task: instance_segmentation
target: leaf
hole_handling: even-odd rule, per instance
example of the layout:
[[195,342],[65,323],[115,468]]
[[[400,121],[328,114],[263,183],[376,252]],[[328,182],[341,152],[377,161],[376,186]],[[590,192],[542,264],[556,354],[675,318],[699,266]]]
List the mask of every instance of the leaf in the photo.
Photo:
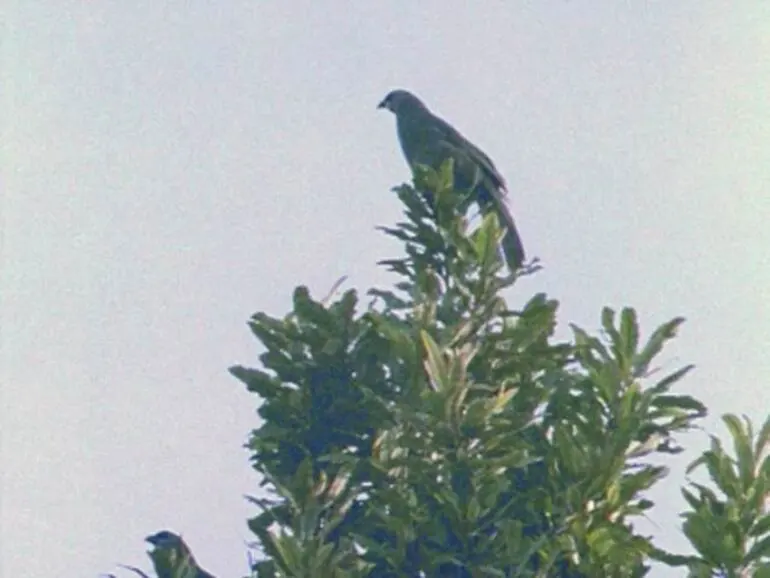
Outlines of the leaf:
[[753,537],[757,537],[761,536],[770,532],[770,514],[766,514],[754,522],[748,534]]
[[[597,370],[604,364],[612,362],[612,358],[607,350],[600,340],[589,335],[586,331],[575,325],[571,324],[570,326],[573,332],[575,339],[575,343],[581,361],[589,368]],[[600,358],[597,360],[593,353],[598,353]]]
[[422,330],[420,333],[426,356],[425,364],[426,370],[430,379],[435,385],[439,391],[445,391],[449,386],[449,371],[448,366],[437,344],[426,331]]
[[630,371],[632,362],[635,356],[639,338],[639,330],[637,318],[635,310],[631,308],[624,308],[621,314],[620,333],[622,344],[623,360],[625,369]]
[[649,366],[654,357],[660,352],[665,342],[675,336],[677,328],[686,320],[682,317],[677,317],[661,326],[655,330],[642,350],[637,356],[634,363],[634,375],[643,376],[647,374]]
[[437,173],[436,191],[448,191],[454,189],[454,158],[448,157],[441,165]]
[[695,368],[695,365],[691,364],[681,368],[665,377],[665,378],[657,382],[650,390],[655,393],[663,393],[668,391],[673,384],[680,380],[685,376],[693,369]]
[[310,562],[312,575],[316,576],[320,576],[328,572],[333,569],[329,567],[334,553],[334,544],[330,543],[325,544],[322,544],[312,552],[312,557]]
[[720,506],[721,503],[715,492],[711,489],[699,483],[692,482],[691,486],[697,489],[699,493],[700,501],[702,505],[699,509],[699,511],[705,510],[711,511],[717,509],[716,506]]
[[403,259],[387,259],[378,261],[377,264],[381,266],[386,267],[388,271],[393,272],[406,277],[411,277],[411,271],[407,260]]
[[651,553],[651,558],[664,563],[672,567],[689,566],[702,562],[702,559],[698,557],[690,555],[681,555],[673,554],[657,548],[654,548]]
[[[381,226],[379,226],[375,229],[382,232],[389,236],[393,237],[402,241],[409,242],[415,240],[415,234],[403,228],[396,228]],[[381,261],[380,264],[385,264],[386,262]]]
[[770,535],[753,544],[749,551],[743,559],[743,563],[747,565],[757,560],[767,559],[770,555]]
[[744,491],[748,490],[753,481],[755,464],[751,446],[751,433],[750,426],[747,419],[746,424],[748,428],[744,428],[740,420],[734,414],[724,414],[723,420],[729,431],[733,439],[735,453],[737,460],[737,465],[742,486]]
[[686,500],[689,504],[693,510],[699,510],[703,504],[702,500],[698,498],[688,490],[685,488],[681,488],[681,492]]
[[683,525],[684,532],[698,552],[709,564],[716,566],[736,564],[743,557],[739,547],[724,521],[712,516],[698,516],[690,514]]
[[703,453],[705,464],[712,480],[725,495],[732,499],[736,499],[740,496],[741,490],[740,483],[731,459],[724,452],[716,438],[712,438],[712,449]]
[[754,450],[754,454],[757,459],[768,454],[768,445],[770,445],[770,417],[769,415],[760,430],[755,441]]
[[278,320],[271,318],[264,314],[259,313],[252,316],[248,324],[251,331],[265,346],[269,350],[283,351],[289,347],[292,343],[288,325],[285,321]]
[[387,309],[394,310],[401,310],[407,308],[412,304],[396,296],[394,292],[372,288],[367,291],[367,294],[380,299],[384,302]]
[[648,466],[643,470],[636,473],[624,475],[619,481],[620,497],[623,503],[628,502],[636,497],[639,492],[649,489],[668,474],[668,468],[661,466]]
[[233,366],[228,369],[229,373],[244,383],[249,391],[257,393],[264,398],[269,398],[273,396],[276,391],[280,389],[282,385],[280,380],[261,370],[248,368],[241,366]]
[[658,395],[651,402],[651,407],[658,409],[667,409],[672,408],[684,410],[692,410],[699,416],[705,416],[707,411],[706,406],[698,400],[690,396],[684,395]]
[[492,405],[491,412],[496,413],[501,412],[509,403],[511,399],[519,390],[512,388],[507,390],[501,390],[497,395]]
[[[618,417],[622,422],[626,422],[631,419],[639,415],[643,415],[645,412],[640,411],[640,402],[642,397],[638,383],[632,383],[623,393],[620,402],[620,411]],[[622,426],[626,424],[618,424]]]
[[273,536],[273,544],[279,556],[273,558],[284,571],[289,575],[295,575],[302,571],[302,561],[303,557],[301,548],[296,539],[288,534],[282,533]]
[[603,307],[601,314],[601,322],[603,330],[607,333],[613,343],[616,343],[620,341],[620,336],[615,327],[614,323],[615,313],[613,309],[609,307]]
[[744,510],[752,511],[752,518],[756,518],[756,515],[765,511],[764,504],[770,494],[767,492],[770,487],[770,479],[763,473],[762,468],[755,468],[756,474],[751,485],[746,492],[746,497],[743,506]]
[[481,263],[488,263],[495,260],[497,256],[498,237],[500,236],[500,228],[498,223],[496,213],[490,212],[484,218],[481,225],[474,235],[473,241],[475,251]]

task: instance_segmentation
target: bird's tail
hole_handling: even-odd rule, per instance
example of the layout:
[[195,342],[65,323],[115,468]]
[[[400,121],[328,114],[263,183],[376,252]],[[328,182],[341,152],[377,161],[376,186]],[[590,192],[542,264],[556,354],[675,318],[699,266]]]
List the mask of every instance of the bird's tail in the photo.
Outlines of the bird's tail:
[[514,272],[521,268],[526,258],[522,242],[517,230],[514,220],[502,196],[495,195],[493,198],[495,212],[497,213],[500,226],[505,230],[505,234],[501,242],[501,246],[507,263],[512,272]]

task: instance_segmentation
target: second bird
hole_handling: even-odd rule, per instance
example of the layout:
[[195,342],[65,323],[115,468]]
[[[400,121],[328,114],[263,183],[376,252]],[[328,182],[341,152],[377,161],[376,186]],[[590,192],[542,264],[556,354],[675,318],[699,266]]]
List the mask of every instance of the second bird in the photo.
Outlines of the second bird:
[[525,259],[524,249],[512,216],[505,202],[505,182],[489,157],[444,120],[435,115],[413,94],[405,90],[394,90],[385,97],[378,107],[390,110],[396,116],[398,136],[403,153],[410,167],[421,164],[438,169],[446,159],[453,158],[455,185],[460,190],[473,189],[482,213],[495,212],[506,233],[501,243],[507,264],[513,272],[521,267]]

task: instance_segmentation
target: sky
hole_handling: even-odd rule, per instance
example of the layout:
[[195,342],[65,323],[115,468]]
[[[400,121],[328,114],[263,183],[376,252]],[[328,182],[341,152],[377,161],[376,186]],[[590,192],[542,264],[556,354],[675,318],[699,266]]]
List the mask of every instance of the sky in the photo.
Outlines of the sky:
[[[374,228],[400,220],[401,207],[390,189],[411,177],[397,145],[393,115],[374,109],[387,91],[407,87],[489,154],[508,181],[511,207],[529,255],[539,257],[545,269],[506,294],[512,307],[542,290],[560,301],[560,333],[565,336],[570,322],[596,331],[602,306],[635,306],[646,333],[678,314],[688,318],[677,339],[659,358],[664,370],[697,364],[678,390],[704,400],[713,414],[681,442],[696,450],[705,447],[708,433],[724,434],[718,415],[731,411],[762,421],[770,408],[770,110],[770,3],[759,0],[683,0],[672,2],[597,0],[364,2],[344,1],[110,2],[9,0],[3,6],[1,109],[2,209],[1,321],[2,455],[1,573],[7,577],[96,576],[124,563],[150,568],[142,538],[164,527],[182,533],[205,568],[221,577],[247,574],[245,519],[257,512],[242,498],[259,484],[242,446],[256,420],[257,399],[225,371],[233,364],[256,365],[259,348],[245,323],[256,310],[283,316],[295,285],[304,284],[321,298],[341,275],[359,292],[392,280],[375,262],[396,255],[399,247]],[[670,550],[687,550],[679,530],[680,486],[691,451],[672,461],[672,477],[652,497],[659,505],[640,526]]]

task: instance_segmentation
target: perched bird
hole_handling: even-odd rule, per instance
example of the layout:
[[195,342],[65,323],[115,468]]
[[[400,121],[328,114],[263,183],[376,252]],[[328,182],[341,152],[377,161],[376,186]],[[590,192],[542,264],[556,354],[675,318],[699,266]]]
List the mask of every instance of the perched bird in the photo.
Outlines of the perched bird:
[[158,578],[216,578],[198,566],[190,550],[181,537],[167,530],[162,530],[153,535],[147,537],[146,541],[155,547],[149,554],[152,561]]
[[474,193],[480,208],[484,214],[494,210],[505,233],[501,244],[508,266],[514,271],[521,267],[525,259],[524,249],[512,216],[505,203],[506,188],[504,180],[489,157],[444,120],[435,115],[413,94],[405,90],[393,90],[377,106],[395,113],[398,136],[403,153],[410,167],[420,164],[438,169],[447,158],[453,158],[455,187],[461,190],[468,190]]

